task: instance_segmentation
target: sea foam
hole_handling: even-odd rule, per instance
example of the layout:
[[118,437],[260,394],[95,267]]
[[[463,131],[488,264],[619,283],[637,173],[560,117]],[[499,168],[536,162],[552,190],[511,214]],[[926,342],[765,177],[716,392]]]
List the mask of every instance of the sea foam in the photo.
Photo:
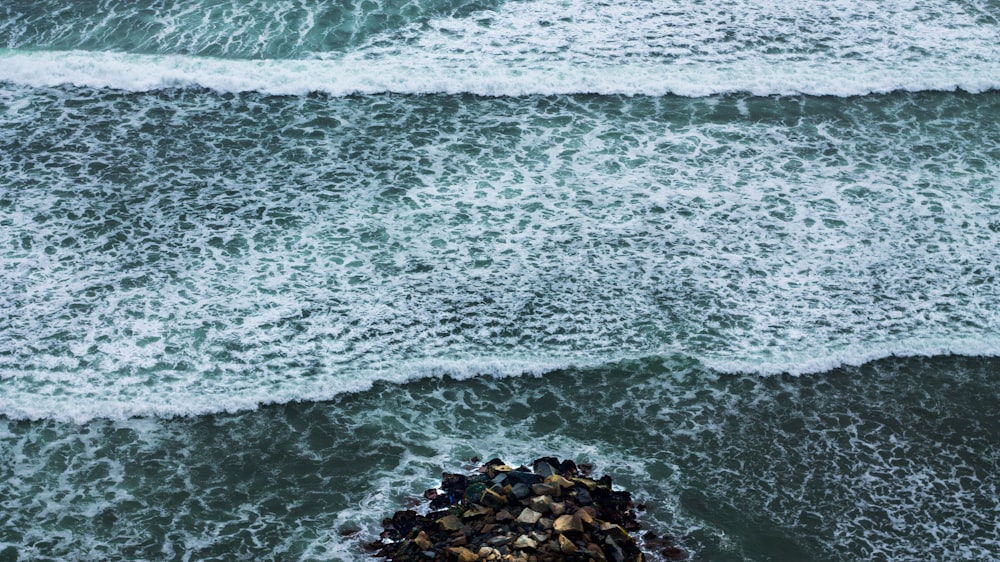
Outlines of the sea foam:
[[204,88],[225,93],[256,92],[273,95],[299,95],[318,93],[334,96],[393,93],[413,94],[464,93],[489,96],[557,95],[578,93],[700,97],[719,94],[746,93],[758,96],[799,94],[843,97],[900,91],[962,91],[977,93],[1000,88],[1000,62],[993,60],[932,61],[888,66],[879,61],[833,61],[820,64],[812,60],[738,60],[722,64],[632,63],[587,65],[561,61],[531,61],[515,65],[485,58],[428,60],[408,53],[376,57],[347,55],[337,59],[269,60],[238,60],[180,55],[146,55],[85,51],[39,52],[0,49],[0,82],[38,87],[69,85],[140,92],[177,88]]

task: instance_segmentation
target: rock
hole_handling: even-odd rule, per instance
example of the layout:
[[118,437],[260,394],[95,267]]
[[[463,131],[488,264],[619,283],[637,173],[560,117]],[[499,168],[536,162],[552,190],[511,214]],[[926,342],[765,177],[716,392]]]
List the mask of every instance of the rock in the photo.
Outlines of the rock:
[[483,516],[484,515],[490,514],[494,511],[490,508],[482,505],[477,504],[473,504],[470,508],[462,513],[462,518],[469,519]]
[[578,516],[565,514],[555,519],[553,526],[554,531],[561,534],[568,533],[582,533],[584,529],[581,521]]
[[420,531],[413,541],[421,550],[430,550],[433,545],[424,531]]
[[553,484],[558,485],[562,489],[569,489],[574,486],[573,482],[562,476],[557,474],[545,477],[544,483]]
[[548,483],[540,483],[531,485],[531,491],[536,495],[559,496],[562,490],[558,484]]
[[558,545],[560,550],[563,554],[570,555],[574,553],[578,550],[578,547],[564,535],[560,534],[558,537]]
[[[545,477],[556,474],[556,468],[550,463],[543,459],[538,459],[533,463],[532,467],[535,474]],[[548,458],[551,460],[556,460],[554,459]]]
[[[382,540],[364,546],[390,562],[500,562],[558,562],[566,560],[600,562],[644,562],[645,557],[630,532],[640,528],[634,514],[636,507],[627,491],[613,491],[611,478],[605,475],[598,480],[579,476],[588,473],[584,466],[544,456],[533,463],[534,472],[523,466],[513,469],[499,459],[493,459],[471,476],[443,473],[441,489],[429,489],[424,494],[433,511],[420,516],[413,510],[401,510],[383,521]],[[647,532],[642,543],[670,560],[685,558],[687,554],[677,546],[673,537],[661,538]]]
[[552,498],[549,496],[543,496],[532,497],[529,501],[529,507],[535,511],[543,514],[549,512],[552,504]]
[[485,489],[479,502],[488,507],[495,508],[503,505],[507,503],[506,497],[491,489]]
[[478,556],[469,549],[462,547],[449,547],[446,551],[450,556],[451,558],[460,562],[475,562],[478,560]]
[[512,547],[516,549],[533,549],[537,547],[537,541],[530,537],[523,535],[514,540]]
[[593,500],[588,490],[584,488],[580,487],[575,487],[573,495],[579,505],[584,506],[593,504]]
[[511,493],[518,499],[522,499],[530,495],[531,490],[528,484],[522,483],[518,483],[512,486]]
[[523,524],[527,524],[532,525],[538,521],[542,516],[542,514],[529,508],[524,508],[517,518],[517,522]]
[[514,470],[506,474],[507,481],[513,485],[520,483],[530,486],[532,484],[543,482],[544,477],[538,474],[519,470]]
[[592,559],[601,562],[607,562],[606,556],[604,554],[601,548],[596,544],[589,542],[585,550],[587,555]]
[[495,547],[506,545],[511,542],[511,538],[507,536],[499,536],[490,538],[487,542],[488,545]]

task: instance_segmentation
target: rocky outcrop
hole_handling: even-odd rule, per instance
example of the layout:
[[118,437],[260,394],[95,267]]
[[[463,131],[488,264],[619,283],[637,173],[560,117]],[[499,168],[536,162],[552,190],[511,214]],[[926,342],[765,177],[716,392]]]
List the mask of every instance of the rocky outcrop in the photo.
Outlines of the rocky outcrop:
[[[635,517],[635,506],[628,491],[613,491],[611,477],[605,476],[596,480],[589,477],[589,466],[544,456],[533,462],[531,468],[523,466],[514,468],[497,459],[490,460],[471,476],[444,473],[441,488],[424,492],[432,510],[425,516],[410,510],[400,511],[383,521],[382,539],[369,545],[376,555],[393,562],[459,561],[541,562],[558,561],[643,562],[646,557],[631,534],[641,529]],[[645,536],[665,558],[682,559],[685,553],[669,541],[649,533]]]

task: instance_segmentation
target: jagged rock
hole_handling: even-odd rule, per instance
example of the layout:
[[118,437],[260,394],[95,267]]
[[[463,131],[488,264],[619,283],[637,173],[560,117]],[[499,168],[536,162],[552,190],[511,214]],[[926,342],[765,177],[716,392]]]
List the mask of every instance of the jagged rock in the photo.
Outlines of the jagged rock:
[[433,545],[424,531],[420,531],[417,535],[413,540],[414,544],[415,544],[422,550],[430,550]]
[[561,494],[562,488],[557,484],[542,482],[544,483],[533,484],[531,487],[531,492],[537,495],[558,496]]
[[558,465],[558,460],[550,457],[546,457],[537,460],[533,463],[532,468],[534,473],[544,477],[556,474],[556,469],[550,461],[555,461],[555,464]]
[[530,495],[531,491],[529,485],[520,482],[513,485],[511,491],[511,492],[516,498],[521,499],[526,497]]
[[558,545],[560,550],[563,554],[570,555],[574,553],[578,550],[578,547],[564,535],[559,534],[558,537]]
[[443,530],[448,531],[456,531],[462,527],[462,522],[457,516],[453,515],[448,515],[438,520],[438,523]]
[[542,514],[548,513],[552,504],[552,498],[549,496],[538,496],[530,499],[529,502],[529,507],[533,510]]
[[573,495],[577,503],[582,506],[585,505],[589,505],[593,504],[593,500],[588,490],[577,486],[574,490]]
[[[644,555],[630,532],[640,528],[635,516],[635,507],[628,492],[613,490],[611,477],[604,476],[597,480],[579,476],[590,472],[585,466],[544,456],[533,463],[534,472],[523,466],[514,469],[499,459],[490,460],[471,476],[444,473],[440,489],[428,489],[423,495],[433,510],[425,516],[410,510],[403,510],[384,520],[381,540],[364,546],[390,562],[557,562],[564,561],[619,562],[644,562]],[[671,560],[685,558],[684,551],[676,547],[673,538],[662,539],[648,532],[643,538],[644,544]]]
[[561,534],[577,532],[578,533],[582,533],[584,528],[580,518],[576,514],[572,515],[565,514],[555,519],[553,526],[554,531]]
[[574,486],[573,482],[562,476],[557,474],[555,474],[545,478],[544,483],[553,484],[558,485],[562,489],[569,489]]
[[505,545],[511,543],[511,538],[507,536],[496,536],[498,537],[493,537],[487,541],[487,544],[494,547]]
[[467,510],[462,513],[462,517],[466,519],[474,518],[489,514],[493,512],[492,509],[483,505],[473,504],[471,508]]
[[536,548],[538,544],[536,540],[528,536],[522,535],[516,539],[512,545],[513,548],[518,549],[526,549],[530,548],[532,549]]
[[479,502],[488,507],[495,508],[506,504],[507,500],[504,494],[502,495],[491,489],[485,489]]
[[538,521],[542,516],[542,514],[530,508],[524,508],[516,519],[518,523],[532,525]]
[[478,560],[478,556],[469,549],[462,547],[449,547],[446,551],[453,559],[459,562],[475,562]]

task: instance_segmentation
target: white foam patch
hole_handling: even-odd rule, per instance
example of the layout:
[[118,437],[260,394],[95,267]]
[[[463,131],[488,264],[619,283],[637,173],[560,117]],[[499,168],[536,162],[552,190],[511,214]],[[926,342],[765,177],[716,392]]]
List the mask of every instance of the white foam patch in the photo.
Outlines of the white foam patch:
[[[392,92],[407,93],[465,92],[492,96],[582,93],[704,96],[718,93],[854,95],[894,91],[953,90],[980,92],[1000,87],[1000,53],[997,16],[990,3],[905,0],[873,4],[859,0],[840,0],[820,3],[798,0],[773,4],[735,0],[708,3],[686,0],[666,6],[642,1],[603,3],[576,0],[554,2],[509,2],[497,7],[408,3],[399,6],[370,3],[350,9],[309,9],[292,4],[224,6],[205,12],[193,5],[158,15],[151,23],[133,8],[119,5],[90,15],[92,27],[81,33],[77,20],[49,29],[45,22],[26,23],[14,16],[9,23],[11,38],[1,56],[0,81],[37,86],[68,84],[139,91],[176,87],[203,87],[225,92],[362,94]],[[131,48],[147,55],[127,54]],[[366,19],[384,22],[371,26]]]
[[368,388],[376,380],[402,381],[445,374],[509,376],[651,356],[690,355],[724,372],[805,373],[886,356],[954,353],[995,356],[1000,328],[1000,286],[995,281],[999,236],[997,95],[901,95],[856,99],[542,97],[508,98],[381,96],[359,98],[228,96],[184,90],[145,95],[71,89],[42,90],[8,86],[0,98],[3,131],[0,164],[8,190],[1,193],[0,370],[4,388],[0,411],[15,417],[83,421],[94,417],[167,416],[256,408],[256,404],[319,399]]
[[729,93],[749,93],[757,96],[806,94],[844,97],[898,91],[964,91],[974,93],[1000,88],[1000,59],[979,60],[914,61],[909,64],[887,65],[881,61],[781,61],[741,60],[726,64],[623,63],[586,65],[544,60],[515,65],[487,59],[435,61],[412,53],[393,55],[348,55],[336,60],[232,60],[176,55],[142,55],[87,51],[35,52],[0,50],[0,81],[36,87],[69,85],[143,92],[172,88],[208,88],[222,93],[257,92],[274,95],[298,95],[320,93],[336,96],[389,93],[425,94],[438,93],[469,93],[488,96],[552,95],[582,93],[640,95],[675,95],[698,97]]
[[735,374],[775,375],[783,374],[800,375],[821,373],[847,366],[855,367],[890,357],[910,358],[955,355],[971,357],[1000,357],[1000,337],[974,337],[944,339],[936,338],[904,338],[891,342],[872,342],[845,346],[840,349],[828,350],[828,355],[817,355],[815,350],[801,350],[794,352],[770,351],[752,359],[742,359],[730,357],[720,358],[707,354],[698,356],[705,367],[724,373]]

